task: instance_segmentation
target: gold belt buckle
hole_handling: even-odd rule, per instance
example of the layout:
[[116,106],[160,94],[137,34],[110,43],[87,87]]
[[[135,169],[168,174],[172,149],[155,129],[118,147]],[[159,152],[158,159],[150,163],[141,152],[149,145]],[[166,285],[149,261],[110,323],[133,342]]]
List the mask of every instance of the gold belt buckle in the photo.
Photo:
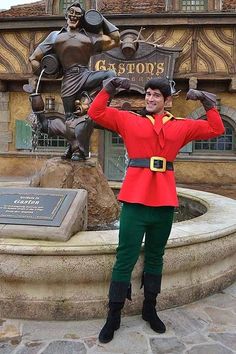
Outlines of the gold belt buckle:
[[[156,172],[165,172],[166,170],[166,159],[162,157],[154,156],[150,158],[150,170]],[[163,161],[162,162],[162,166],[163,167],[159,168],[154,167],[155,160]]]

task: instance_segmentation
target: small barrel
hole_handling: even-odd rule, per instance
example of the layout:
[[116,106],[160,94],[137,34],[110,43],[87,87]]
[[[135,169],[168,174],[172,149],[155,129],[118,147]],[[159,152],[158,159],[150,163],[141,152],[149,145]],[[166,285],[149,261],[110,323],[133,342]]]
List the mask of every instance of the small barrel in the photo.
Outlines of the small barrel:
[[41,68],[44,69],[44,73],[47,75],[54,75],[58,73],[59,73],[60,69],[60,65],[58,60],[56,56],[57,55],[52,54],[48,54],[43,57],[41,61]]
[[97,33],[102,29],[103,20],[103,17],[101,13],[96,10],[92,9],[86,11],[84,17],[84,26],[87,31],[98,34]]

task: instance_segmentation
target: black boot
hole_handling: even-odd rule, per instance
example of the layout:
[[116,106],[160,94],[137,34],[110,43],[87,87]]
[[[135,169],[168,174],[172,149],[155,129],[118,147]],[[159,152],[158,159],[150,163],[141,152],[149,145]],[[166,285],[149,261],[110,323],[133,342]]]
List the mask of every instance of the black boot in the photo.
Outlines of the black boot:
[[70,144],[69,143],[65,151],[61,157],[62,160],[71,159],[73,152],[72,153],[72,148]]
[[121,320],[121,310],[124,306],[124,302],[119,303],[111,302],[109,300],[109,310],[106,322],[99,334],[99,341],[102,343],[106,343],[110,342],[113,338],[115,330],[119,329]]
[[144,273],[144,281],[143,279],[144,287],[144,299],[142,311],[142,317],[145,321],[149,322],[150,326],[155,332],[159,333],[163,333],[167,330],[166,329],[165,325],[158,316],[156,312],[155,305],[156,307],[156,298],[158,293],[160,293],[161,281],[161,275],[157,275],[146,273]]
[[121,311],[124,306],[125,300],[126,299],[129,287],[130,284],[126,282],[120,282],[112,281],[110,286],[109,295],[109,309],[107,318],[106,322],[101,331],[99,335],[99,341],[102,343],[106,343],[110,342],[113,338],[115,330],[119,329],[120,325],[121,317]]

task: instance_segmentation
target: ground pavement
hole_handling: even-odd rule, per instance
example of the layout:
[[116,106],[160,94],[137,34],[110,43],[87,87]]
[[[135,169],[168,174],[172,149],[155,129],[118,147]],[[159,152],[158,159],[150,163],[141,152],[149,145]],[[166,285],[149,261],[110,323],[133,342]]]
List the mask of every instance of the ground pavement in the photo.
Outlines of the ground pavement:
[[[0,320],[0,354],[94,354],[98,353],[135,354],[227,354],[236,353],[236,283],[221,292],[187,305],[159,312],[161,319],[166,323],[167,329],[166,334],[158,334],[152,331],[147,323],[142,320],[140,316],[123,317],[120,329],[116,331],[113,341],[107,344],[98,343],[97,337],[101,327],[104,323],[104,319],[91,320],[85,321],[47,322],[7,319]],[[217,188],[217,193],[236,199],[236,186]],[[211,192],[216,192],[215,187],[206,187],[197,185],[190,188],[205,190]]]
[[191,304],[158,312],[166,324],[167,330],[165,334],[158,334],[152,331],[147,323],[142,320],[140,316],[123,317],[120,329],[116,331],[113,341],[107,344],[100,344],[97,339],[98,333],[105,320],[70,321],[66,322],[41,322],[35,321],[2,319],[0,330],[0,354],[88,354],[92,353],[141,354],[225,354],[236,353],[236,283],[221,292]]

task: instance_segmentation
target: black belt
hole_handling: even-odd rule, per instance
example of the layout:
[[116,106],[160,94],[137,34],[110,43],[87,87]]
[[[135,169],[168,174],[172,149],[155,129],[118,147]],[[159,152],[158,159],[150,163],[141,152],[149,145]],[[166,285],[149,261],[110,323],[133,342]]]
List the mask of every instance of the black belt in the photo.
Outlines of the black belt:
[[64,73],[79,73],[84,71],[89,68],[87,66],[77,65],[75,66],[74,66],[64,70]]
[[166,159],[162,157],[158,157],[154,156],[155,157],[147,158],[137,158],[129,159],[128,167],[137,167],[148,168],[152,171],[159,172],[166,172],[164,171],[169,170],[173,171],[174,169],[173,163],[169,161],[166,161]]

